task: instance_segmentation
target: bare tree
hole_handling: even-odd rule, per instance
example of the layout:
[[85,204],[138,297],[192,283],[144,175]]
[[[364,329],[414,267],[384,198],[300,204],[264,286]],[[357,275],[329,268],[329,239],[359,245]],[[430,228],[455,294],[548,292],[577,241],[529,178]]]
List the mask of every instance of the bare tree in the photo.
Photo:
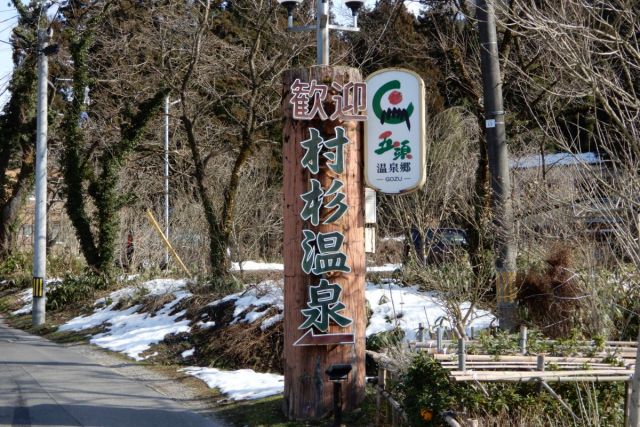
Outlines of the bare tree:
[[[193,9],[186,18],[195,16],[186,52],[169,52],[172,56],[167,62],[167,76],[171,76],[175,91],[179,94],[182,113],[180,117],[193,163],[191,171],[208,225],[210,269],[214,277],[225,277],[228,270],[228,250],[233,230],[233,221],[243,168],[259,145],[276,143],[278,133],[275,129],[280,121],[280,96],[282,72],[289,67],[305,46],[300,36],[288,37],[282,28],[272,25],[278,19],[277,4],[261,0],[247,0],[232,3],[228,8],[216,6],[214,15],[212,2],[205,2]],[[209,177],[225,181],[221,197],[211,193],[207,185]],[[219,156],[230,161],[229,171],[216,171],[211,169],[212,160]],[[221,200],[217,207],[216,200]]]

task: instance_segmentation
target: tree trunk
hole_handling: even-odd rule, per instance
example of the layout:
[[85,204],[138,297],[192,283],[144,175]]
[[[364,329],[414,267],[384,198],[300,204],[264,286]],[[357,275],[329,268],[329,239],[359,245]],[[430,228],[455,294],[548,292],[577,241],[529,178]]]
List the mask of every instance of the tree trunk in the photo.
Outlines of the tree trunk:
[[13,186],[13,190],[11,195],[1,208],[0,213],[0,254],[5,255],[10,254],[15,245],[15,237],[18,218],[21,210],[25,204],[27,197],[33,186],[35,159],[33,148],[33,144],[23,147],[22,163],[20,173],[18,174],[17,181]]
[[[354,121],[344,122],[321,121],[317,119],[306,121],[293,120],[290,103],[290,85],[298,78],[305,83],[315,79],[318,83],[331,85],[332,81],[341,83],[362,81],[358,70],[346,67],[312,67],[286,71],[283,82],[283,105],[285,120],[283,133],[284,183],[284,246],[283,250],[285,282],[285,331],[284,367],[285,375],[284,410],[291,419],[312,419],[326,416],[332,408],[333,385],[324,372],[331,364],[348,363],[353,367],[347,381],[343,383],[343,408],[348,411],[356,408],[364,400],[365,360],[365,332],[366,324],[364,286],[365,276],[364,253],[364,196],[362,135],[360,123]],[[317,286],[321,277],[305,273],[301,268],[303,228],[318,232],[341,231],[345,237],[341,250],[347,257],[347,264],[351,269],[350,273],[326,273],[330,282],[339,284],[343,290],[340,299],[346,307],[342,314],[354,320],[346,329],[331,324],[327,333],[354,333],[354,344],[326,346],[296,346],[292,345],[307,332],[298,328],[306,321],[301,309],[307,308],[309,297],[309,286]],[[309,190],[311,178],[319,179],[324,190],[332,180],[331,171],[323,166],[315,176],[301,166],[304,149],[299,142],[309,138],[309,127],[317,128],[325,140],[335,136],[334,126],[342,126],[349,141],[345,146],[345,170],[339,176],[344,185],[343,189],[348,207],[347,213],[334,224],[313,226],[309,221],[303,221],[300,216],[304,203],[300,196]],[[326,98],[331,101],[331,91]],[[326,111],[334,111],[331,105]]]
[[226,245],[222,238],[222,233],[212,200],[207,191],[205,180],[206,176],[205,168],[199,150],[193,127],[193,123],[184,113],[181,117],[181,121],[185,130],[194,165],[194,171],[193,176],[196,182],[198,192],[203,208],[208,227],[209,243],[209,261],[211,272],[214,277],[225,277],[228,273],[225,264],[226,255],[225,252]]

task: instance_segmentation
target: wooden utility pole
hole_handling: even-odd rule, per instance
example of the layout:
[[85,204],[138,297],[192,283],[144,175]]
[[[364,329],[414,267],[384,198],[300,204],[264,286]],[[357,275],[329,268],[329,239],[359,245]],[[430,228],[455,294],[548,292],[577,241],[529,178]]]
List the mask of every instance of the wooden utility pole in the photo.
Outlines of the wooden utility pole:
[[499,63],[498,47],[493,0],[478,0],[477,15],[481,46],[481,61],[483,84],[485,119],[485,131],[488,147],[489,166],[491,175],[493,215],[495,238],[494,248],[495,256],[497,305],[500,328],[504,330],[514,330],[517,325],[517,308],[515,302],[517,291],[515,287],[516,261],[516,249],[514,239],[514,220],[512,207],[508,149],[505,132],[505,114],[503,106],[502,85]]
[[[342,387],[342,409],[348,411],[356,409],[364,398],[365,372],[365,338],[366,318],[365,311],[364,202],[362,128],[358,121],[316,117],[306,120],[294,119],[291,88],[295,81],[304,85],[314,81],[329,88],[323,108],[330,116],[336,108],[334,83],[341,85],[351,82],[363,82],[358,70],[346,67],[315,66],[287,71],[283,78],[284,142],[284,246],[283,250],[285,282],[284,353],[285,386],[284,395],[284,411],[290,419],[316,419],[326,416],[333,407],[333,386],[325,372],[333,364],[350,364],[352,369]],[[302,246],[305,230],[316,234],[340,231],[344,237],[340,252],[345,253],[350,272],[330,272],[325,274],[305,273],[301,264],[305,253]],[[353,321],[345,328],[330,322],[328,330],[322,331],[314,327],[299,329],[310,318],[301,311],[309,309],[310,287],[316,287],[323,279],[342,287],[340,302],[346,307],[340,311],[341,315]],[[333,196],[324,198],[318,225],[313,225],[311,220],[302,220],[301,213],[307,204],[300,196],[310,191],[312,179],[318,180],[325,193],[338,178],[344,184],[340,191],[346,196],[347,211],[335,222],[326,225],[324,219],[335,211],[328,209]],[[339,174],[327,166],[329,157],[335,160],[336,152],[325,146],[320,150],[318,172],[314,173],[302,166],[301,161],[307,152],[301,142],[310,139],[310,129],[316,129],[324,141],[335,138],[337,127],[342,127],[348,143],[344,145],[344,170]],[[320,245],[315,241],[313,251]]]

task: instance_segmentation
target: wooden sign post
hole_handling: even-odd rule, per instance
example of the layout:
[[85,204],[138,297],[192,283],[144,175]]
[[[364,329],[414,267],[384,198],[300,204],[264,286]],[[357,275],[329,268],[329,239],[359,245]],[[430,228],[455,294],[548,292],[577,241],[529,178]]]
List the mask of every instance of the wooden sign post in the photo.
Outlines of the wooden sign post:
[[365,372],[365,315],[364,200],[362,130],[361,122],[365,120],[366,88],[357,69],[346,67],[315,66],[287,71],[283,78],[284,142],[284,251],[285,299],[284,330],[285,338],[284,361],[285,379],[284,410],[290,419],[304,420],[322,418],[333,409],[333,385],[325,371],[333,364],[350,364],[352,369],[342,386],[342,410],[349,411],[357,408],[364,398]]

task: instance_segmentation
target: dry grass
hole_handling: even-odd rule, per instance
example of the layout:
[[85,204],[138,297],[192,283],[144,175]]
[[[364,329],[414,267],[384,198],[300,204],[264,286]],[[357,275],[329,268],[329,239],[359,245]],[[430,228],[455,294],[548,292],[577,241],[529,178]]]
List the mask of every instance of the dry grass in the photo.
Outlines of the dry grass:
[[160,295],[154,295],[148,296],[143,299],[141,303],[141,308],[137,311],[143,313],[150,313],[151,316],[153,316],[167,304],[175,299],[175,295],[172,293],[167,293]]
[[548,336],[554,338],[567,337],[574,328],[578,326],[579,313],[583,307],[582,291],[576,275],[572,270],[573,264],[570,249],[559,246],[553,249],[546,260],[547,268],[543,271],[532,269],[518,278],[519,286],[518,300],[520,305],[526,309],[529,319]]

